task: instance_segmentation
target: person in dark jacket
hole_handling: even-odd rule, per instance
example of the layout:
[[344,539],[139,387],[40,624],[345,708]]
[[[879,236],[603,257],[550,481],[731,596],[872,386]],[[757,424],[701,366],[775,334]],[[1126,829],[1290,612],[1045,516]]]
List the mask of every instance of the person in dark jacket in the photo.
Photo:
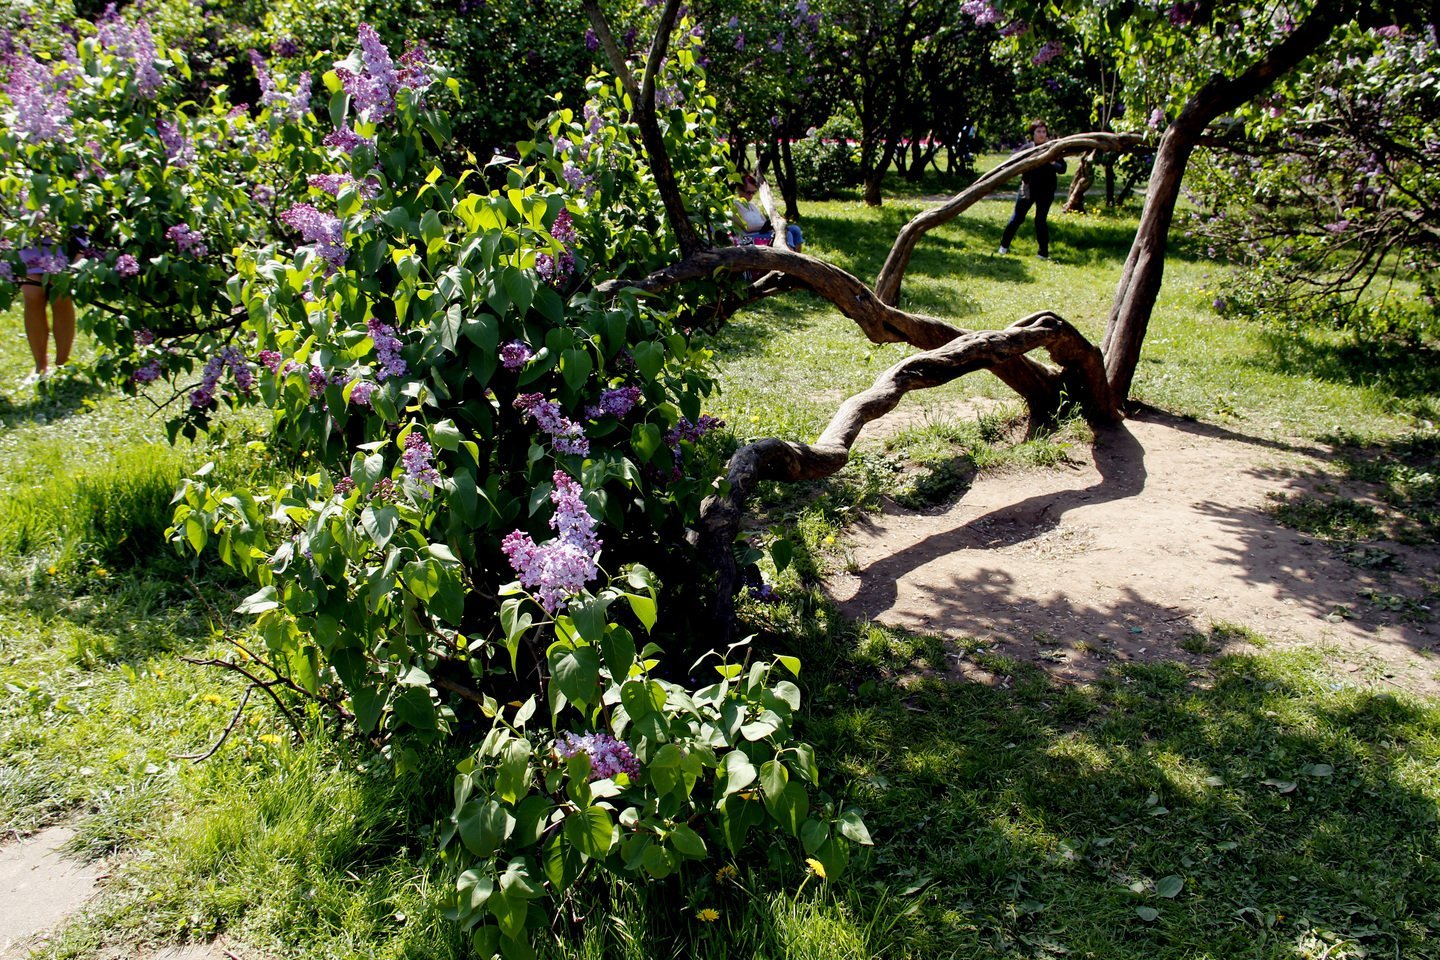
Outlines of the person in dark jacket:
[[[1038,256],[1042,259],[1048,259],[1048,233],[1047,214],[1056,192],[1058,174],[1065,172],[1067,166],[1062,158],[1023,174],[1013,213],[1004,230],[998,252],[1002,255],[1008,254],[1010,245],[1031,206],[1035,207],[1035,229],[1038,246]],[[1050,140],[1045,121],[1036,120],[1030,124],[1029,131],[1033,146],[1038,146]],[[1027,151],[1033,147],[1026,147],[1020,154]]]

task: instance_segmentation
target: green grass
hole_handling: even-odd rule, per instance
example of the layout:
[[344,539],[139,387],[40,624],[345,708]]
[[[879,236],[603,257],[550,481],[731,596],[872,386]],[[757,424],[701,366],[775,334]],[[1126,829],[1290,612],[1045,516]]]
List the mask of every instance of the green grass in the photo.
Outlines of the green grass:
[[[1063,685],[980,644],[843,622],[816,585],[845,562],[836,535],[887,496],[919,508],[953,501],[979,471],[1054,469],[1093,438],[1079,421],[1029,441],[1019,434],[1014,398],[987,374],[904,400],[899,428],[873,431],[845,471],[823,483],[765,490],[756,503],[755,537],[786,536],[796,549],[772,603],[746,602],[743,614],[763,645],[804,658],[805,735],[819,747],[834,793],[863,808],[876,843],[841,880],[822,881],[786,848],[753,849],[722,876],[718,859],[680,883],[593,887],[563,909],[545,957],[982,958],[1440,958],[1440,706],[1332,675],[1323,651],[1279,652],[1245,624],[1222,624],[1185,642],[1192,652],[1218,656],[1203,674],[1164,664],[1118,669],[1093,685]],[[240,421],[208,443],[170,449],[149,409],[74,383],[42,399],[9,391],[0,410],[0,826],[21,832],[59,819],[74,822],[81,855],[117,855],[105,893],[42,949],[40,956],[86,958],[217,935],[289,957],[463,957],[467,949],[441,912],[453,871],[429,843],[455,757],[438,752],[398,777],[384,755],[303,715],[301,740],[258,693],[214,757],[199,763],[181,758],[213,747],[244,695],[235,676],[186,662],[228,651],[222,632],[241,586],[158,545],[174,477],[212,458],[227,472],[259,470],[256,428]],[[1372,486],[1378,529],[1333,497],[1292,511],[1364,566],[1387,562],[1366,535],[1435,532],[1435,434],[1420,423],[1438,393],[1424,351],[1369,357],[1338,335],[1312,334],[1293,351],[1272,332],[1220,318],[1210,306],[1226,277],[1183,242],[1175,249],[1135,385],[1136,399],[1221,429],[1284,444],[1335,443],[1335,481]],[[997,327],[1051,307],[1098,340],[1134,222],[1130,213],[1054,218],[1051,263],[1035,260],[1028,230],[1007,259],[992,256],[1009,204],[987,201],[922,242],[904,291],[906,305],[973,328]],[[740,441],[754,436],[813,439],[841,401],[907,353],[899,346],[874,347],[824,303],[801,294],[739,316],[714,344],[724,390],[713,405]],[[938,184],[927,182],[878,210],[850,202],[801,204],[810,250],[872,280],[895,232]],[[943,679],[961,652],[1001,680],[992,686]],[[0,388],[24,374],[23,341],[0,340]]]

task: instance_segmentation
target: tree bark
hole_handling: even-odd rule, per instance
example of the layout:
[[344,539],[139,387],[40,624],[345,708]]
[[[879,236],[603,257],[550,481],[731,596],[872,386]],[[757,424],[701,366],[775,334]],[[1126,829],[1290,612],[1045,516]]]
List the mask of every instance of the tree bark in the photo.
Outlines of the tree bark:
[[1079,213],[1084,211],[1085,205],[1085,194],[1093,182],[1093,162],[1096,155],[1093,151],[1082,156],[1078,164],[1063,211],[1069,213]]
[[1051,141],[1006,161],[945,203],[922,212],[908,223],[898,234],[876,281],[875,294],[882,302],[893,306],[898,304],[902,280],[918,241],[929,231],[948,222],[1016,176],[1065,156],[1096,150],[1120,151],[1132,148],[1139,140],[1133,135],[1097,132],[1075,135]]
[[1122,402],[1128,398],[1148,324],[1161,287],[1169,229],[1188,160],[1208,124],[1247,102],[1321,46],[1350,15],[1334,0],[1319,5],[1310,16],[1243,73],[1235,77],[1214,75],[1184,106],[1161,138],[1140,223],[1120,279],[1102,344],[1111,389]]

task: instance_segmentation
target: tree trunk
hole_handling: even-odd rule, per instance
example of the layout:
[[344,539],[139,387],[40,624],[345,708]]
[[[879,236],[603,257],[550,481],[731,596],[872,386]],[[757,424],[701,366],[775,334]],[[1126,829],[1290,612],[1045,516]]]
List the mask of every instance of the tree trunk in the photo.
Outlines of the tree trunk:
[[1063,211],[1069,213],[1079,213],[1084,211],[1085,205],[1085,194],[1093,182],[1093,161],[1096,155],[1093,151],[1082,156],[1078,164]]
[[799,218],[798,203],[798,181],[792,154],[790,139],[786,137],[780,140],[780,161],[778,165],[778,180],[785,206],[785,219],[793,221]]
[[1218,117],[1251,100],[1325,42],[1335,28],[1352,16],[1341,4],[1332,0],[1318,5],[1311,15],[1237,78],[1215,74],[1182,107],[1175,121],[1166,129],[1157,152],[1141,220],[1119,282],[1102,344],[1107,375],[1113,395],[1122,402],[1128,397],[1153,309],[1161,287],[1169,230],[1188,160],[1206,127]]
[[1116,157],[1107,154],[1103,164],[1105,173],[1106,206],[1113,209],[1116,205],[1115,178],[1115,167]]

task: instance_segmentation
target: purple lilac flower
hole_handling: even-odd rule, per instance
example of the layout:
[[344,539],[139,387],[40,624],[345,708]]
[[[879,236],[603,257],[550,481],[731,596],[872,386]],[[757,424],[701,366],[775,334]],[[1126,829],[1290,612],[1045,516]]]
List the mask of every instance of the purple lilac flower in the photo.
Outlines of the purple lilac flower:
[[633,776],[639,772],[639,764],[628,745],[608,734],[601,732],[579,735],[566,731],[555,742],[554,751],[560,758],[567,759],[583,753],[589,758],[591,770],[589,777],[591,781],[613,778],[622,773]]
[[315,244],[318,253],[334,270],[344,266],[348,256],[344,244],[344,229],[338,218],[322,213],[311,205],[302,203],[294,205],[279,216],[282,221],[300,233],[305,242]]
[[337,148],[348,154],[353,152],[355,148],[363,144],[374,146],[374,141],[369,138],[361,137],[350,128],[346,126],[338,128],[331,133],[326,135],[322,140],[323,145]]
[[1000,29],[1000,36],[1008,38],[1022,35],[1029,30],[1029,24],[1024,21],[1016,19]]
[[398,492],[392,479],[387,477],[377,480],[371,489],[369,496],[371,500],[379,500],[383,502],[392,502],[398,498]]
[[19,250],[19,257],[26,273],[34,275],[50,275],[62,273],[68,268],[69,262],[66,254],[47,243]]
[[390,115],[395,109],[395,93],[399,82],[391,56],[375,29],[368,22],[359,25],[358,39],[361,50],[362,70],[359,74],[340,66],[336,70],[346,92],[351,96],[353,105],[363,118],[372,121],[379,121]]
[[1351,223],[1348,219],[1343,219],[1326,225],[1325,229],[1333,234],[1339,235],[1349,230]]
[[155,67],[158,53],[148,24],[142,21],[132,27],[117,17],[102,23],[97,33],[97,37],[104,48],[133,63],[140,97],[152,99],[161,87],[161,78]]
[[986,25],[998,22],[1001,18],[1001,13],[995,9],[991,0],[966,0],[961,6],[961,12],[971,17],[977,25]]
[[440,475],[433,465],[433,451],[431,446],[418,429],[413,431],[405,438],[404,451],[401,458],[406,477],[427,488],[422,495],[429,496],[429,488],[440,480]]
[[14,282],[15,278],[13,264],[8,260],[0,260],[0,281],[9,282]]
[[155,381],[161,376],[162,366],[160,360],[151,360],[134,371],[131,375],[132,382],[139,384],[145,384]]
[[195,157],[195,146],[183,135],[178,126],[163,119],[158,119],[155,124],[157,134],[162,144],[168,162],[173,166],[182,168],[188,166]]
[[350,402],[359,406],[370,407],[372,395],[377,388],[377,384],[363,380],[355,383],[350,395]]
[[122,254],[116,259],[115,267],[117,274],[122,278],[132,278],[138,274],[140,269],[138,262],[135,257],[129,254]]
[[356,488],[356,484],[352,477],[346,475],[337,480],[334,486],[334,491],[337,495],[346,496]]
[[373,318],[367,322],[368,332],[374,344],[377,357],[382,367],[376,374],[376,380],[382,382],[391,377],[403,376],[408,370],[406,362],[400,354],[402,346],[401,341],[397,338],[393,327]]
[[2,87],[10,99],[14,110],[14,129],[34,141],[41,142],[56,139],[71,114],[68,104],[69,91],[60,82],[52,69],[28,55],[15,57],[10,63],[10,77]]
[[553,447],[558,452],[586,456],[589,452],[589,443],[581,425],[563,415],[558,404],[544,399],[542,394],[531,393],[518,395],[513,405],[529,418],[533,418],[543,431],[550,434]]
[[282,354],[277,351],[271,350],[263,350],[257,355],[257,359],[267,370],[273,374],[278,372],[281,364],[284,359]]
[[1052,40],[1043,45],[1032,58],[1032,62],[1036,65],[1042,65],[1052,60],[1062,52],[1063,48],[1062,44],[1058,41]]
[[401,68],[396,75],[396,81],[399,87],[415,90],[419,90],[427,86],[431,81],[426,59],[425,48],[423,44],[408,46],[400,58]]
[[612,415],[618,418],[623,417],[629,413],[641,399],[640,388],[631,386],[603,390],[599,402],[587,408],[586,415],[593,419],[605,415]]
[[165,234],[167,238],[175,242],[181,254],[202,260],[208,253],[208,247],[205,243],[203,234],[190,228],[188,223],[182,222],[171,227]]
[[504,345],[500,350],[500,357],[502,364],[507,370],[514,371],[519,369],[535,355],[529,345],[519,340],[514,340]]
[[307,378],[312,398],[320,396],[330,382],[330,378],[325,369],[318,365],[312,365],[307,374]]
[[310,175],[307,185],[335,197],[347,186],[355,185],[362,198],[366,200],[373,200],[379,194],[380,182],[375,176],[368,176],[365,181],[357,181],[347,173]]
[[156,336],[154,332],[148,328],[143,328],[133,333],[134,341],[137,347],[147,347],[153,345],[156,340]]
[[247,393],[253,388],[255,380],[254,374],[242,352],[237,347],[227,346],[220,351],[219,356],[230,371],[235,383],[236,388],[243,393]]
[[563,244],[572,245],[578,242],[578,235],[574,227],[572,218],[568,210],[562,208],[550,230],[552,237]]
[[598,37],[592,28],[587,28],[584,37],[584,42],[587,50],[594,52],[598,50],[600,45]]
[[1193,21],[1199,10],[1200,4],[1196,2],[1182,2],[1173,4],[1168,10],[1167,15],[1170,23],[1175,26],[1186,26]]
[[737,33],[734,47],[738,51],[744,51],[746,42],[744,33],[742,31]]
[[257,51],[252,49],[248,52],[250,60],[260,88],[262,106],[273,108],[272,112],[281,117],[296,120],[303,118],[308,111],[311,97],[312,77],[309,71],[302,72],[297,79],[295,91],[287,93],[276,88],[267,63]]
[[193,409],[202,409],[213,405],[218,382],[225,365],[224,359],[218,354],[208,359],[202,372],[201,385],[190,394],[190,403]]
[[709,415],[702,415],[694,422],[682,417],[678,424],[664,435],[664,441],[672,450],[677,458],[680,454],[680,445],[681,441],[696,442],[710,432],[724,427],[724,421]]
[[1379,37],[1386,39],[1394,39],[1398,38],[1403,34],[1403,30],[1400,26],[1392,24],[1374,29],[1374,33]]
[[1147,121],[1149,127],[1158,130],[1165,124],[1165,115],[1162,108],[1156,106],[1152,111]]
[[553,473],[554,488],[549,497],[557,509],[549,524],[559,535],[553,539],[537,545],[526,532],[515,530],[502,541],[502,550],[525,587],[537,590],[542,607],[550,614],[562,608],[567,598],[580,590],[598,575],[596,558],[603,543],[594,534],[594,521],[583,503],[581,486],[563,471]]

